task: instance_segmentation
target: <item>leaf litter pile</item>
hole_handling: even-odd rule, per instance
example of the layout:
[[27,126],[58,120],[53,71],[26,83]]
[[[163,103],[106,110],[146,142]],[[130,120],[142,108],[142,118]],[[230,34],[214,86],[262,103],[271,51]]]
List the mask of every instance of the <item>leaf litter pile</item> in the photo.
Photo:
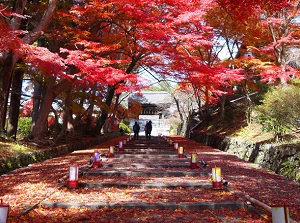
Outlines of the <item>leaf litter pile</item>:
[[[261,201],[270,206],[278,204],[278,200],[289,206],[291,219],[300,221],[300,189],[298,185],[285,179],[280,176],[258,168],[252,164],[243,161],[229,154],[202,145],[181,137],[174,137],[185,150],[185,154],[197,153],[197,160],[205,160],[210,166],[191,170],[188,166],[190,160],[186,157],[184,162],[170,162],[171,167],[162,169],[150,167],[146,168],[130,166],[123,167],[115,165],[110,166],[105,164],[127,163],[132,161],[116,161],[116,159],[103,159],[101,167],[89,169],[83,171],[107,171],[112,170],[116,171],[151,172],[170,172],[174,171],[185,172],[211,172],[211,167],[219,165],[222,169],[222,175],[229,183],[229,187],[233,193],[226,190],[216,190],[209,188],[185,187],[179,185],[192,184],[211,184],[209,176],[156,176],[91,175],[87,174],[79,175],[79,182],[100,183],[112,183],[112,187],[80,187],[76,189],[70,189],[62,185],[58,180],[64,179],[63,185],[66,184],[70,163],[75,163],[80,167],[87,167],[94,150],[102,152],[107,152],[110,145],[117,145],[121,137],[82,151],[77,151],[71,154],[21,168],[1,177],[0,186],[0,196],[4,203],[8,203],[10,207],[8,222],[124,222],[272,222],[271,214],[259,208],[261,216],[250,212],[243,208],[231,210],[230,208],[218,208],[214,210],[205,209],[171,208],[148,208],[144,206],[131,208],[118,208],[104,207],[95,209],[82,207],[72,207],[72,204],[86,204],[96,202],[119,204],[131,203],[129,202],[150,204],[161,203],[182,204],[214,202],[215,203],[237,201],[246,202],[242,195],[249,195]],[[43,205],[43,202],[62,202],[70,204],[70,208],[51,208]],[[178,184],[178,187],[131,187],[130,184],[147,185],[159,185]],[[145,160],[144,163],[169,163],[165,160]],[[186,163],[188,167],[173,167],[179,163]],[[127,187],[118,187],[120,183],[130,185]]]

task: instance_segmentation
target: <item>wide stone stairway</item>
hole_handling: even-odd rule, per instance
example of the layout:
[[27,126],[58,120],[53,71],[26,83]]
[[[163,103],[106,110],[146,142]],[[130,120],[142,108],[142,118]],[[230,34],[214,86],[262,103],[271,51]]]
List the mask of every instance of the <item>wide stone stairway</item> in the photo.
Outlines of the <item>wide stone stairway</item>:
[[[117,222],[117,219],[123,222],[141,222],[141,218],[145,222],[171,222],[176,218],[176,222],[239,222],[240,216],[249,215],[254,216],[245,209],[244,202],[240,201],[232,192],[228,186],[222,184],[222,188],[213,188],[211,178],[212,167],[205,165],[205,161],[197,160],[196,167],[191,165],[191,154],[185,154],[181,158],[175,150],[174,145],[163,137],[153,137],[150,141],[141,135],[140,140],[135,140],[128,138],[117,145],[114,145],[114,152],[107,157],[103,157],[98,168],[92,165],[88,168],[79,168],[78,188],[68,188],[68,186],[62,188],[58,194],[53,194],[50,198],[43,201],[41,205],[50,208],[58,208],[101,209],[106,210],[111,209],[134,210],[143,210],[129,216],[113,216],[113,214],[108,215],[103,219],[95,222]],[[144,212],[148,210],[170,213],[162,219],[159,215],[151,212]],[[236,216],[228,220],[231,212]],[[194,216],[186,216],[191,212]],[[185,219],[190,219],[190,221],[182,221]],[[183,214],[182,211],[188,211]]]

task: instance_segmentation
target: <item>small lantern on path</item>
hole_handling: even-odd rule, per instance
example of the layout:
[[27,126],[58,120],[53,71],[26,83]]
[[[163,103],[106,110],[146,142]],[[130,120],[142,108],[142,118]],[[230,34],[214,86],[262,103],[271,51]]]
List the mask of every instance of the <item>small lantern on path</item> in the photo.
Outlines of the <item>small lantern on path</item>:
[[94,151],[93,162],[93,167],[99,167],[100,165],[100,161],[101,161],[99,152],[98,151]]
[[123,151],[123,142],[121,141],[119,141],[119,151]]
[[287,206],[273,206],[272,208],[271,206],[272,214],[272,223],[288,223],[290,222],[289,211],[289,210]]
[[177,152],[178,152],[178,143],[174,143],[174,151]]
[[219,167],[216,167],[212,168],[212,188],[215,189],[220,189],[224,188],[222,186],[221,171],[221,168]]
[[110,158],[114,158],[114,146],[110,146],[108,156]]
[[172,146],[173,144],[173,142],[170,138],[169,142],[169,146]]
[[9,205],[8,204],[4,204],[2,201],[2,198],[0,201],[1,201],[0,206],[0,223],[6,223],[7,221],[9,209]]
[[197,154],[195,153],[191,154],[190,168],[191,167],[193,169],[197,168],[197,160],[196,162],[197,158]]
[[70,188],[77,188],[78,186],[78,166],[74,164],[73,163],[70,167],[70,171],[69,175],[68,186]]
[[184,158],[184,152],[183,147],[179,147],[178,152],[178,158]]

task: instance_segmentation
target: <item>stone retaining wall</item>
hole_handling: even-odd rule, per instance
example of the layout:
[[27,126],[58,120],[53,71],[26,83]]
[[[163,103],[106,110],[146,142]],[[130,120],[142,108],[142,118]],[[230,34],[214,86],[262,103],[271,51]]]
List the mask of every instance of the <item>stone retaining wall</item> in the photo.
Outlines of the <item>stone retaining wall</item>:
[[225,151],[238,157],[246,161],[259,164],[261,167],[272,170],[276,173],[284,175],[300,182],[300,145],[282,145],[278,146],[270,144],[264,143],[250,143],[237,138],[233,138],[210,134],[203,132],[193,132],[190,137],[192,139],[200,143]]
[[70,153],[76,150],[84,149],[98,144],[105,141],[116,137],[118,135],[114,135],[112,134],[110,135],[105,135],[98,138],[86,140],[58,146],[44,150],[29,153],[16,156],[17,157],[4,158],[0,158],[0,175],[21,167],[23,167],[33,163],[39,162],[56,157]]

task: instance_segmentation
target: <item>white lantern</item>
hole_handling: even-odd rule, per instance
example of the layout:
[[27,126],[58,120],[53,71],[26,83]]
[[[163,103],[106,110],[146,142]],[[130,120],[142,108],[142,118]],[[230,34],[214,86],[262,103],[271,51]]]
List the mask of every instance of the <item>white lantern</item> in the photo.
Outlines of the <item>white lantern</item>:
[[195,153],[191,154],[191,156],[190,167],[194,169],[197,168],[197,155],[198,154]]
[[178,143],[174,143],[174,151],[176,151],[177,153],[178,149]]
[[272,209],[272,223],[290,223],[289,210],[287,206],[284,206],[282,207],[277,206],[275,207],[270,208]]
[[178,152],[178,158],[183,158],[184,156],[183,152],[184,153],[183,147],[179,147]]
[[109,158],[113,158],[114,156],[114,146],[110,146],[108,156]]
[[219,167],[214,167],[216,168],[212,168],[212,185],[213,189],[222,189],[222,185],[221,172],[221,168]]
[[71,188],[77,188],[78,186],[78,166],[76,165],[71,165],[70,168],[69,178],[68,183],[68,187]]
[[119,141],[119,151],[123,151],[123,142],[121,141]]
[[101,161],[99,152],[98,151],[94,151],[93,162],[93,166],[96,167],[100,166],[100,161]]
[[9,205],[3,203],[1,198],[0,209],[0,223],[6,223],[7,221],[9,209]]

